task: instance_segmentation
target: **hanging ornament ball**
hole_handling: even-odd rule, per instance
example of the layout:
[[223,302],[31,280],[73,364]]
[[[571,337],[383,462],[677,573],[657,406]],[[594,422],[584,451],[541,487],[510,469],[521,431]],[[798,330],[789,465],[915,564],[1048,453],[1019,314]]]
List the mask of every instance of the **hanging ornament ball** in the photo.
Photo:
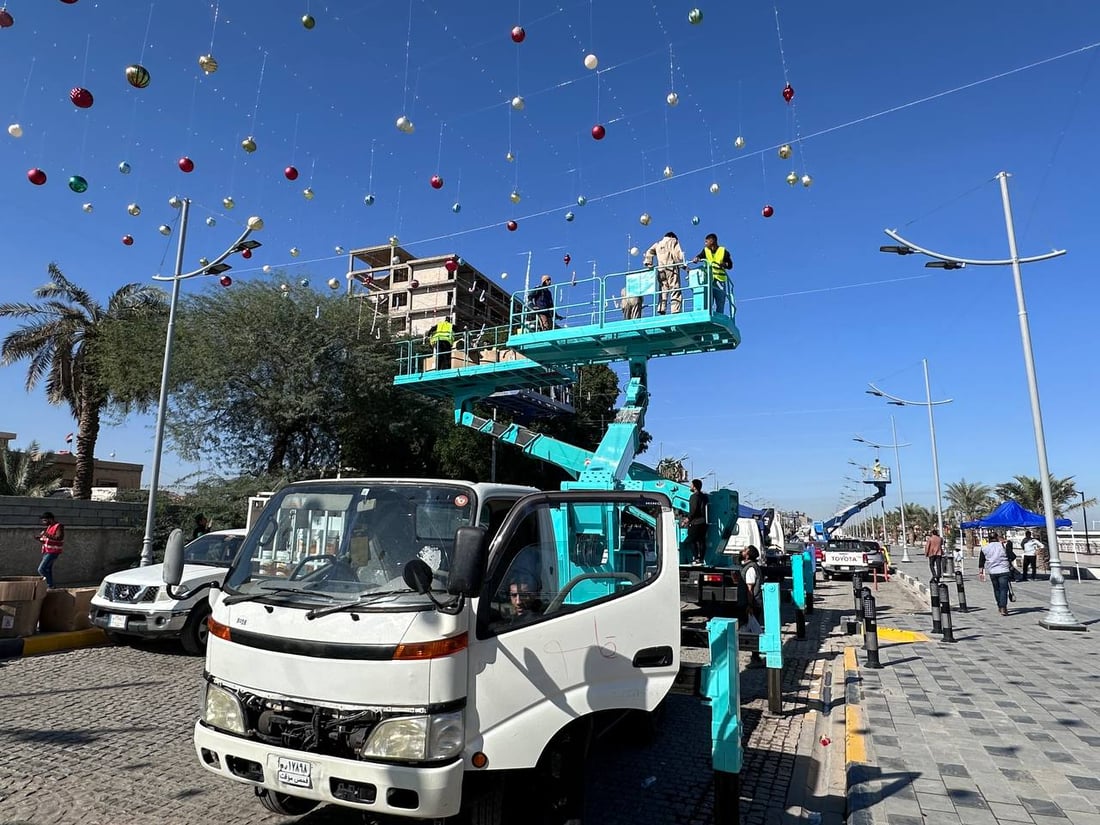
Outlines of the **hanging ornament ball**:
[[518,204],[521,200],[521,195],[517,190],[513,190],[510,194],[510,201],[514,204]]
[[340,287],[340,280],[334,277],[328,280],[327,283],[330,289],[335,290]]
[[126,175],[131,174],[131,165],[127,162],[124,161],[119,163],[118,169],[121,174]]
[[443,178],[437,174],[432,176],[430,180],[430,184],[432,188],[438,190],[442,188],[444,184]]
[[457,214],[461,212],[461,205],[459,202],[455,202],[452,206],[451,209],[453,213]]
[[739,149],[743,149],[745,146],[745,141],[744,137],[739,135],[735,138],[734,143],[735,148]]
[[7,28],[12,26],[14,22],[14,19],[10,13],[5,9],[0,8],[0,28]]
[[577,202],[578,206],[585,206],[587,202],[587,198],[583,195],[577,196]]
[[693,8],[689,11],[688,18],[689,23],[696,25],[702,22],[703,18],[703,12],[698,8]]
[[75,193],[84,193],[88,188],[88,183],[86,179],[79,175],[74,175],[69,178],[68,185],[71,191]]
[[292,181],[296,180],[299,176],[298,170],[293,166],[287,166],[284,171],[284,175],[287,180]]
[[445,261],[445,268],[448,273],[452,273],[456,272],[459,267],[458,261],[454,258],[450,258]]
[[271,266],[269,265],[264,265],[261,270],[265,273],[270,273],[271,271]]
[[226,196],[222,201],[224,208],[229,209],[233,209],[235,206],[235,200],[230,196]]
[[134,64],[127,67],[125,71],[125,75],[128,82],[132,87],[142,89],[148,87],[151,81],[151,77],[148,71],[142,66],[138,64]]
[[692,225],[697,227],[700,223],[700,218],[697,216],[692,216],[691,221]]
[[670,166],[665,166],[663,172],[663,177],[667,179],[667,178],[671,178],[674,174],[674,169]]
[[199,265],[202,267],[206,267],[210,265],[210,260],[205,257],[200,257],[198,260]]
[[313,200],[315,195],[315,194],[311,187],[306,187],[303,191],[303,197],[307,200]]
[[511,105],[513,109],[518,111],[524,109],[525,105],[525,99],[521,96],[517,95],[511,99]]
[[300,253],[300,249],[296,247],[292,247],[289,251],[290,257],[298,257]]
[[208,75],[215,73],[218,68],[218,62],[210,53],[199,57],[198,64],[204,73]]
[[414,279],[410,281],[409,286],[410,289],[417,289],[420,285],[418,280]]
[[130,235],[124,235],[121,240],[124,245],[129,246],[133,245],[135,239]]
[[168,204],[171,208],[178,209],[182,206],[182,200],[177,196],[171,196],[168,201]]
[[241,250],[241,257],[244,259],[250,259],[253,254],[251,249],[247,248]]
[[251,153],[257,150],[257,144],[252,136],[249,136],[241,141],[241,148],[247,153]]
[[222,287],[228,287],[232,285],[233,281],[231,277],[227,274],[224,274],[220,277],[219,282]]
[[183,173],[191,173],[194,169],[194,164],[193,160],[185,156],[178,159],[178,166]]
[[795,186],[799,181],[799,177],[797,173],[792,170],[785,178],[787,183],[791,186]]
[[513,220],[509,220],[506,225],[508,231],[515,232],[518,228],[518,223]]
[[414,123],[406,116],[402,114],[395,122],[396,128],[403,133],[410,134],[414,132]]
[[516,44],[521,43],[525,40],[526,34],[525,30],[523,27],[516,25],[511,31],[511,38]]
[[7,129],[9,135],[14,138],[20,138],[23,134],[23,130],[20,124],[14,123],[9,125]]
[[790,83],[787,83],[782,91],[782,95],[786,103],[790,104],[795,94],[794,88],[792,87]]
[[789,159],[792,155],[792,147],[788,144],[784,144],[779,147],[778,152],[778,156],[782,159]]
[[588,54],[584,59],[584,65],[586,69],[591,70],[597,69],[599,62],[597,56],[594,54]]
[[364,196],[364,204],[370,206],[375,203],[375,194],[368,194]]
[[768,218],[772,217],[774,213],[774,208],[770,205],[765,205],[762,209],[761,213],[763,217]]
[[575,218],[575,214],[571,211],[567,211],[564,217],[567,222],[573,222]]
[[628,251],[630,256],[637,257],[640,253],[640,249],[636,246],[632,246]]
[[213,227],[217,224],[215,218],[211,216],[206,218],[205,222],[208,227]]
[[720,191],[720,186],[716,181],[710,185],[709,190],[711,194],[717,195]]
[[306,14],[301,18],[301,22],[303,26],[306,30],[311,30],[315,28],[316,22],[314,17],[310,14]]
[[569,265],[571,261],[571,257],[568,253],[563,256],[563,263],[567,266]]
[[803,187],[808,188],[812,185],[813,181],[812,177],[808,174],[803,174],[801,178],[801,182]]
[[289,293],[290,289],[290,285],[286,283],[282,283],[279,287],[280,291],[285,294]]
[[647,226],[651,223],[651,216],[647,213],[642,213],[639,218],[640,225]]
[[41,169],[36,167],[27,171],[27,179],[33,184],[37,186],[43,185],[47,179],[46,173]]
[[88,202],[83,204],[82,208],[84,212],[89,213],[93,212],[94,208],[92,203]]
[[667,93],[666,100],[669,106],[675,107],[679,101],[678,95],[675,91]]
[[606,128],[601,124],[597,124],[592,127],[591,132],[592,138],[598,141],[603,139],[606,134]]
[[299,280],[299,286],[303,288],[309,288],[309,281],[306,277]]
[[391,235],[388,240],[391,247],[396,247],[399,243],[399,238],[395,235]]
[[500,276],[501,280],[506,280],[508,277],[508,273],[506,272],[502,272]]
[[167,236],[171,234],[171,228],[169,225],[163,224],[159,226],[158,230],[163,236]]
[[515,155],[510,151],[509,150],[506,154],[505,158],[507,162],[514,162],[515,158]]
[[86,88],[78,87],[71,90],[70,95],[70,100],[76,107],[84,109],[90,108],[94,102],[93,94]]
[[127,211],[131,216],[138,217],[141,213],[141,207],[136,203],[130,203],[127,207]]

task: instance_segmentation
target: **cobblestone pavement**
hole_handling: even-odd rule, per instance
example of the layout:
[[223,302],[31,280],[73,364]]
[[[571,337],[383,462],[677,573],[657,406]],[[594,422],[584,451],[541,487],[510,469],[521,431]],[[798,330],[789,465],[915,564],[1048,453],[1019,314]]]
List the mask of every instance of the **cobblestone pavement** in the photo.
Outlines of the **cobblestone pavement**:
[[[86,825],[229,823],[240,825],[293,821],[264,811],[246,786],[219,780],[199,768],[191,740],[203,663],[168,645],[85,649],[0,663],[0,825],[15,823]],[[803,801],[803,787],[824,751],[814,732],[821,719],[822,689],[846,637],[839,636],[839,615],[849,602],[847,583],[822,586],[823,601],[810,618],[806,641],[795,641],[793,623],[785,627],[784,711],[776,716],[767,712],[766,669],[742,671],[742,692],[745,756],[742,774],[741,822],[753,825],[793,820],[783,811]],[[616,736],[598,743],[590,759],[587,821],[604,825],[700,825],[713,821],[709,707],[690,695],[670,695],[655,740],[645,748],[629,747]],[[297,820],[304,825],[362,822],[356,813],[329,806]],[[832,803],[842,805],[843,787],[833,790]]]
[[[1065,582],[1073,615],[1090,628],[1086,633],[1045,630],[1037,623],[1046,613],[1051,587],[1046,580],[1017,583],[1009,617],[998,615],[989,582],[980,583],[971,564],[965,581],[968,613],[952,612],[954,645],[934,637],[928,643],[881,646],[882,670],[867,670],[862,654],[858,688],[869,744],[867,764],[858,769],[852,797],[853,823],[884,825],[987,825],[1031,823],[1038,825],[1100,825],[1100,713],[1096,695],[1100,684],[1100,581]],[[933,634],[927,608],[916,615],[899,616],[896,625]],[[919,556],[904,568],[924,577],[928,571]],[[956,586],[951,587],[951,601],[957,600]]]

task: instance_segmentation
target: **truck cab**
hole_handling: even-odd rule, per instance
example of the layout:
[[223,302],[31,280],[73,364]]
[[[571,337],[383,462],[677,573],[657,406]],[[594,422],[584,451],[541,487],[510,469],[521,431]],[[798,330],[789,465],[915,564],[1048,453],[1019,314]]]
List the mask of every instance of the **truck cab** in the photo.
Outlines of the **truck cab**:
[[[442,480],[343,479],[292,484],[272,496],[247,536],[220,590],[213,593],[205,680],[194,742],[201,765],[221,777],[252,786],[263,805],[278,814],[304,814],[320,803],[340,804],[372,815],[441,822],[461,813],[486,824],[515,802],[573,819],[585,746],[596,728],[628,712],[653,711],[672,686],[679,664],[678,541],[670,499],[660,493],[615,491],[538,492],[524,487]],[[534,780],[515,782],[516,770]]]

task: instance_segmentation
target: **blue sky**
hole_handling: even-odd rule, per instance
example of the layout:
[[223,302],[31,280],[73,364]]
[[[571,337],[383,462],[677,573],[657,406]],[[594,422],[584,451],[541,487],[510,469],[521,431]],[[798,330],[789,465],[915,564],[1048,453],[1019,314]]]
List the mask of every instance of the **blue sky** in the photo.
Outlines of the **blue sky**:
[[[846,475],[875,456],[852,435],[889,443],[891,411],[896,417],[907,499],[931,506],[934,495],[926,410],[892,408],[864,393],[870,380],[900,397],[923,399],[922,357],[930,361],[933,397],[955,399],[936,413],[942,481],[998,482],[1038,470],[1010,269],[928,270],[920,259],[880,255],[884,227],[895,227],[916,243],[965,257],[1002,258],[1008,254],[996,172],[1009,170],[1021,255],[1068,248],[1065,258],[1025,267],[1024,278],[1052,473],[1073,476],[1090,496],[1100,487],[1094,419],[1097,350],[1091,328],[1100,296],[1091,255],[1098,211],[1092,169],[1100,110],[1100,6],[1090,0],[1006,6],[993,0],[899,4],[722,3],[704,7],[700,25],[688,23],[689,5],[660,0],[520,3],[348,2],[245,2],[106,3],[12,0],[13,27],[0,29],[0,66],[7,81],[0,118],[23,127],[21,139],[0,132],[0,211],[5,249],[0,301],[29,300],[51,260],[103,302],[119,285],[170,270],[176,241],[156,231],[179,216],[166,202],[178,193],[194,200],[186,257],[188,267],[228,246],[252,213],[264,217],[263,249],[234,267],[234,278],[265,278],[264,265],[322,282],[347,270],[336,249],[384,243],[392,233],[417,255],[457,253],[510,288],[519,288],[528,250],[538,271],[564,276],[563,253],[581,273],[623,271],[630,250],[675,230],[691,255],[711,230],[732,250],[742,347],[733,352],[656,360],[650,367],[652,455],[688,455],[695,474],[741,489],[747,501],[828,515],[837,507]],[[59,450],[74,425],[68,414],[23,391],[26,363],[0,369],[1,429]],[[152,420],[136,417],[103,426],[97,454],[150,464]],[[128,86],[123,71],[137,62],[153,77],[145,90]],[[196,468],[167,455],[162,479],[168,482]],[[79,110],[68,99],[73,87],[89,88],[96,103]],[[88,192],[74,195],[65,184],[73,173],[88,178]],[[789,171],[812,175],[812,187],[786,185]],[[205,76],[197,59],[210,52],[218,72]],[[48,174],[44,187],[27,182],[31,166]],[[416,124],[412,135],[394,128],[401,114]],[[783,142],[796,146],[793,159],[776,156]],[[518,23],[528,36],[517,46],[509,34]],[[176,167],[182,155],[195,161],[190,175]],[[259,148],[250,155],[239,145],[250,134]],[[608,132],[599,143],[589,133],[598,121]],[[796,90],[789,106],[780,95],[786,81]],[[589,52],[600,59],[595,73],[582,65]],[[439,192],[428,185],[435,172],[446,182]],[[186,291],[221,288],[192,280]],[[282,173],[289,164],[301,173],[292,183]]]

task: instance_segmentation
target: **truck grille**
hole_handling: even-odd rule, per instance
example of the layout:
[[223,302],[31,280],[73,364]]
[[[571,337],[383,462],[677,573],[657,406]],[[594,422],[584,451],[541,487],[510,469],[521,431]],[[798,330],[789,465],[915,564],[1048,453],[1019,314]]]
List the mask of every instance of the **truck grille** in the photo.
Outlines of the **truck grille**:
[[160,588],[156,586],[143,586],[139,585],[107,583],[104,592],[104,597],[110,602],[129,603],[150,602],[155,601]]

